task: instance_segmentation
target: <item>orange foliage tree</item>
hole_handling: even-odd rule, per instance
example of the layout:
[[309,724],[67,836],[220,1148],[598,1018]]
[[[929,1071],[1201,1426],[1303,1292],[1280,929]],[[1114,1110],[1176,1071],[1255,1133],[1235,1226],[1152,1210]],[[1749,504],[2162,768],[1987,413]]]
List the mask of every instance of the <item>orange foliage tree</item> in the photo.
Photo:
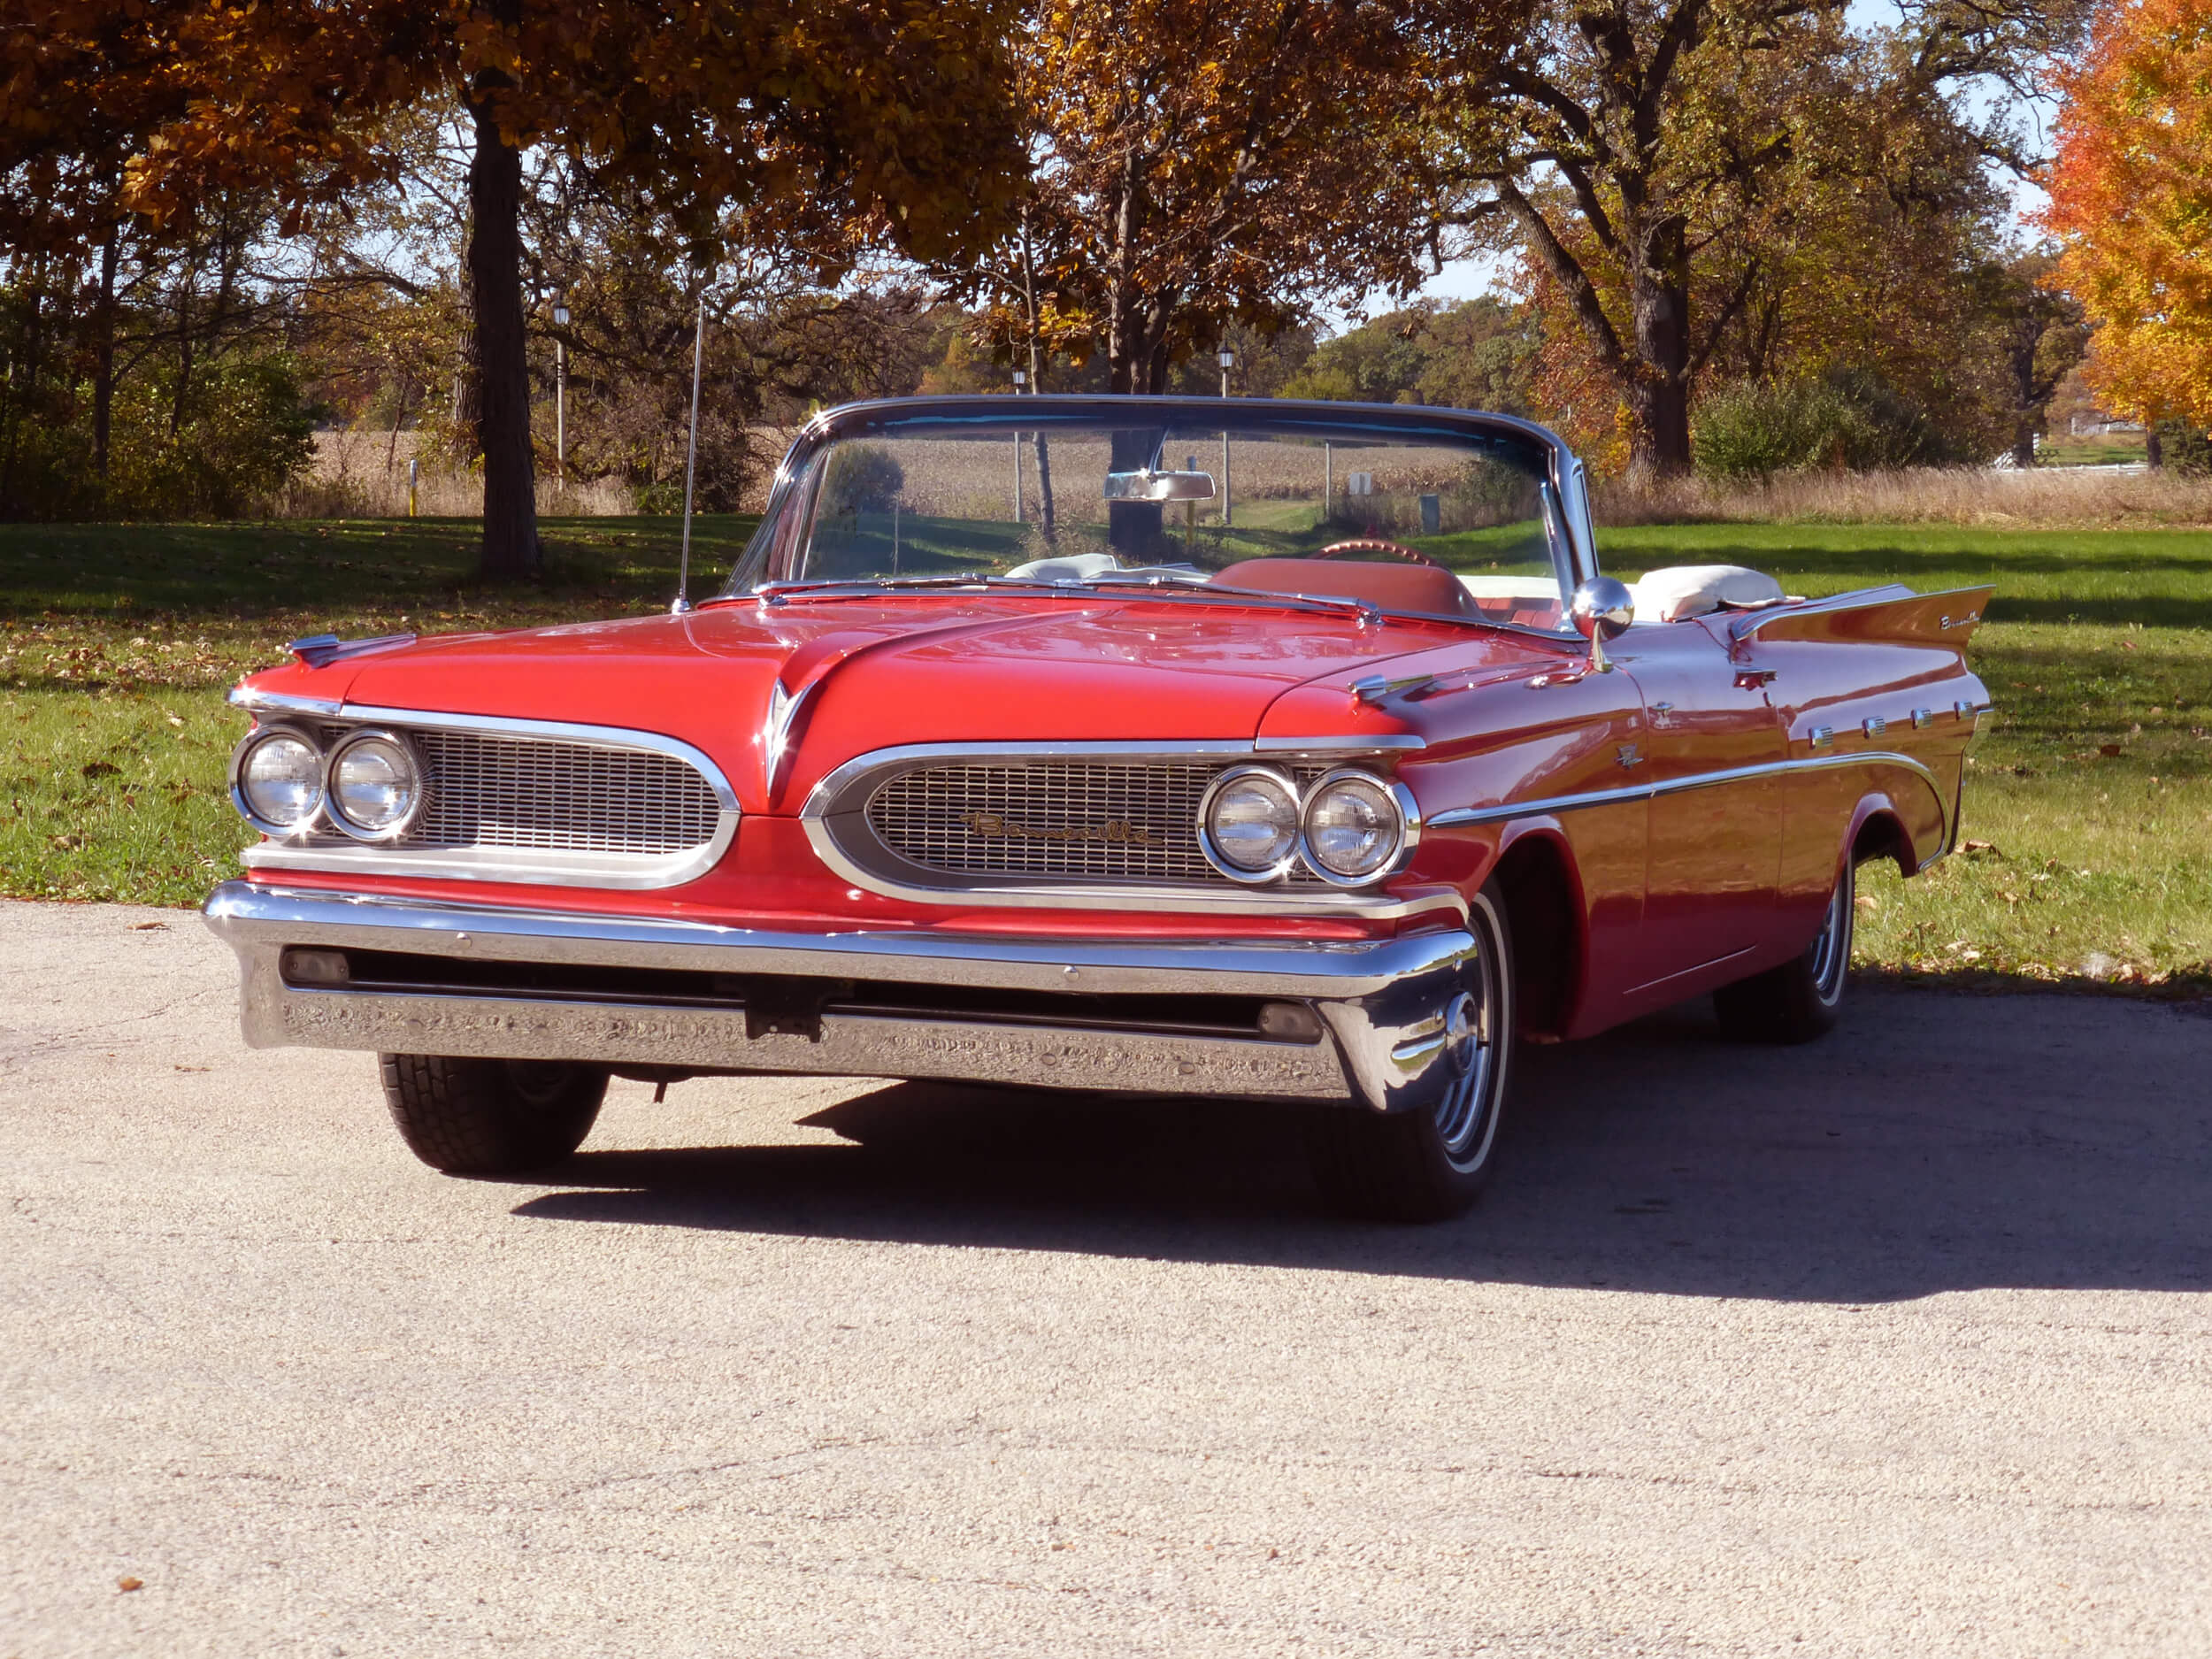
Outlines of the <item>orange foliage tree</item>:
[[2080,299],[2098,333],[2085,376],[2108,408],[2151,421],[2174,418],[2212,427],[2212,249],[2204,230],[2212,219],[2212,4],[2206,0],[2123,0],[2100,12],[2087,52],[2057,79],[2063,98],[2055,157],[2044,180],[2052,199],[2040,221],[2062,247],[2052,280]]

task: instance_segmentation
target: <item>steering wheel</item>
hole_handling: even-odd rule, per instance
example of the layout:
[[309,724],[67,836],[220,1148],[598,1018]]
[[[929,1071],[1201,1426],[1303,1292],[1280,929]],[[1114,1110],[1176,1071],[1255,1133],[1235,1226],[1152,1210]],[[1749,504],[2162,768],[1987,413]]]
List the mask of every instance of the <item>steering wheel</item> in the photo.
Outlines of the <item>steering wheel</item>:
[[1340,555],[1362,552],[1386,552],[1409,562],[1437,569],[1449,568],[1425,554],[1394,541],[1380,538],[1355,538],[1331,544],[1307,557],[1320,559],[1331,558]]

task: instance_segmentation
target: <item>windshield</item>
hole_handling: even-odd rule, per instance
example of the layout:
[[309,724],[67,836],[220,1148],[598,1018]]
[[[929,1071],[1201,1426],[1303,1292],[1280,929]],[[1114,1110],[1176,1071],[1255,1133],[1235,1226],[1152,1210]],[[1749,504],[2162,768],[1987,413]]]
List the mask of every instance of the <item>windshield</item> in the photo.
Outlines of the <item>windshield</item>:
[[1386,610],[1560,631],[1576,578],[1565,526],[1548,476],[1551,450],[1532,436],[1425,431],[1400,434],[1351,421],[1334,430],[1307,416],[1210,426],[1148,411],[1157,425],[1130,425],[1135,411],[1110,417],[1002,424],[909,415],[815,447],[784,483],[726,591],[741,594],[771,583],[914,581],[966,575],[1082,585],[1149,575],[1165,582],[1362,601]]

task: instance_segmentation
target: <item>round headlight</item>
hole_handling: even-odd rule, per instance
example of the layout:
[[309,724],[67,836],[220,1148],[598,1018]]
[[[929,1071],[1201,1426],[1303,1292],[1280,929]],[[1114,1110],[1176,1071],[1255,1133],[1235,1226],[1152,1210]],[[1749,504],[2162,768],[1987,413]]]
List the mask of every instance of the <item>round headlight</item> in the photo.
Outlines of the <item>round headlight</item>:
[[273,833],[286,834],[303,829],[313,820],[324,800],[323,756],[303,734],[280,726],[254,733],[243,744],[235,766],[237,802],[244,814],[258,826]]
[[1250,766],[1230,769],[1214,781],[1201,803],[1201,842],[1211,863],[1235,879],[1249,881],[1269,880],[1286,872],[1295,856],[1299,819],[1297,795],[1289,779],[1270,768]]
[[328,767],[328,785],[332,816],[347,832],[366,839],[387,839],[403,832],[417,815],[424,795],[421,770],[406,741],[394,733],[372,732],[349,737],[333,752]]
[[1348,771],[1329,774],[1315,785],[1308,798],[1303,815],[1304,850],[1309,864],[1327,879],[1353,884],[1375,878],[1386,872],[1406,844],[1409,815],[1400,789],[1366,772]]

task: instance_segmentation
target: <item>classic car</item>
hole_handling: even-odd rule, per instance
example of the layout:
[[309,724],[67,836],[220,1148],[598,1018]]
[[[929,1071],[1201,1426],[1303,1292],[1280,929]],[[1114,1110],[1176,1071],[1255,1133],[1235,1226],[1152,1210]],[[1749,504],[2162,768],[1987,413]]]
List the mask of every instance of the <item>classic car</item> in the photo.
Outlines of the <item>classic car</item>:
[[1968,747],[1990,705],[1962,656],[1989,590],[1922,595],[1894,586],[1805,601],[1758,572],[1725,566],[1647,572],[1632,587],[1601,572],[1582,466],[1559,437],[1523,419],[1434,408],[1174,398],[1008,396],[903,399],[835,409],[806,426],[776,473],[757,534],[713,595],[656,615],[503,633],[306,641],[232,694],[252,724],[231,763],[233,801],[263,837],[204,909],[241,963],[246,1041],[377,1052],[389,1112],[419,1157],[452,1173],[522,1171],[565,1158],[588,1133],[610,1079],[819,1073],[1272,1102],[1335,1203],[1373,1217],[1438,1218],[1464,1207],[1492,1171],[1517,1044],[1578,1039],[1699,995],[1744,1040],[1798,1042],[1830,1029],[1846,992],[1857,864],[1889,858],[1909,876],[1952,849]]

